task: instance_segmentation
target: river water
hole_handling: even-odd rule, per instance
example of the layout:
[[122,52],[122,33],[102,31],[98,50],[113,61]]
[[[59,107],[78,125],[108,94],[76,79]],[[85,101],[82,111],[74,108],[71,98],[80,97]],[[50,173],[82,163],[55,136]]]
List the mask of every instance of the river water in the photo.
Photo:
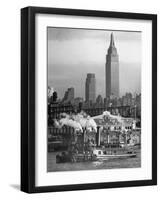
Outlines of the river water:
[[56,155],[60,152],[52,152],[48,153],[47,164],[47,170],[48,172],[65,171],[72,171],[83,170],[87,170],[106,169],[110,169],[129,168],[137,168],[141,167],[141,150],[139,149],[135,150],[137,156],[133,158],[112,159],[105,161],[86,162],[72,163],[56,163]]

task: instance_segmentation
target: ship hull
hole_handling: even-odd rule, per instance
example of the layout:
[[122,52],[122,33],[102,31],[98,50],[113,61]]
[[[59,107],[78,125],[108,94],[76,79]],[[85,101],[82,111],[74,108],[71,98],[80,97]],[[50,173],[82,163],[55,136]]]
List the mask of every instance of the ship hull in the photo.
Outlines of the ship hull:
[[128,158],[136,157],[136,154],[134,153],[132,154],[128,154],[114,155],[103,155],[97,156],[97,160],[104,160],[115,159]]
[[79,154],[67,155],[69,154],[65,155],[57,155],[56,158],[56,163],[74,162],[82,162],[99,161],[103,161],[111,159],[118,159],[129,158],[136,157],[136,154],[134,153],[128,153],[126,154],[116,154],[104,155],[88,154]]

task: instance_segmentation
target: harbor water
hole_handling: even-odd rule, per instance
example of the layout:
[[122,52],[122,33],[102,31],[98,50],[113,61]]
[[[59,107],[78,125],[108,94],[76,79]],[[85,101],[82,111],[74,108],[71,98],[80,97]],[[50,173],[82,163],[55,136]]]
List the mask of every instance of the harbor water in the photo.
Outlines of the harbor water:
[[141,149],[137,149],[135,150],[136,154],[136,157],[130,158],[117,158],[111,159],[104,161],[85,162],[71,163],[56,163],[56,155],[60,153],[61,152],[48,152],[47,161],[47,171],[49,172],[68,171],[87,170],[106,169],[110,169],[129,168],[137,168],[141,167]]

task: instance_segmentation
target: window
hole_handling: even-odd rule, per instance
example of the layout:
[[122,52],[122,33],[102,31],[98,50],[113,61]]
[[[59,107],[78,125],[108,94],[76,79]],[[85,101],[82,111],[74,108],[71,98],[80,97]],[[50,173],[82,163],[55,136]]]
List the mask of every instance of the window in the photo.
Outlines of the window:
[[98,151],[98,154],[101,155],[101,151]]

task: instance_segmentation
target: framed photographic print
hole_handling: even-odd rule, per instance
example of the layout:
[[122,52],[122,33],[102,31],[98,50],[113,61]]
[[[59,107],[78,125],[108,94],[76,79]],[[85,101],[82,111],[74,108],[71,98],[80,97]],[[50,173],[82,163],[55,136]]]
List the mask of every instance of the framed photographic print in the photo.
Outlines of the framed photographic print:
[[42,192],[93,189],[153,185],[157,185],[157,16],[153,14],[143,14],[101,11],[34,7],[29,7],[21,9],[21,190],[29,193]]

